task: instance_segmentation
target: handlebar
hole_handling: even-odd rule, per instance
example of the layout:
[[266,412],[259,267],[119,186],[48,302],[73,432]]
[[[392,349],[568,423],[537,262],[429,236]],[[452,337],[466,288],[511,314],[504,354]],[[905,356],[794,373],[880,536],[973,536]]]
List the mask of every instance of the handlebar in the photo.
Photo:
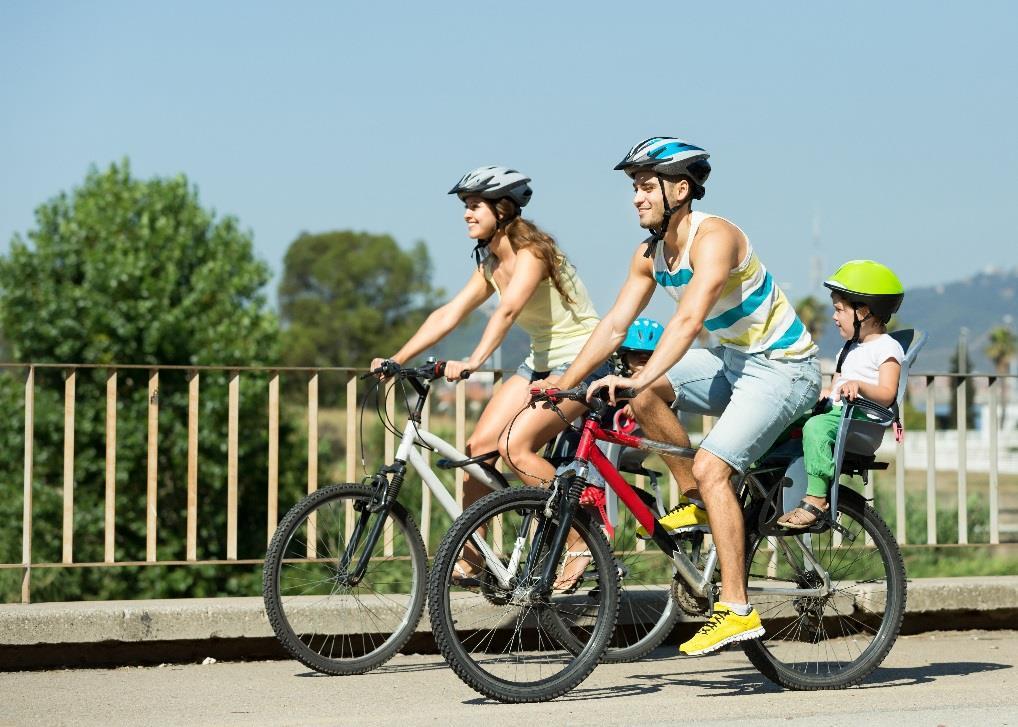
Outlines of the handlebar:
[[[381,374],[386,377],[411,378],[429,381],[444,377],[447,361],[430,361],[419,367],[404,367],[392,360],[384,360],[380,366],[361,376],[362,379]],[[460,376],[461,380],[468,379],[472,372],[465,369]]]
[[[560,401],[567,400],[576,401],[599,413],[603,411],[609,402],[606,397],[607,387],[600,388],[591,399],[587,400],[587,387],[584,383],[570,389],[561,389],[552,388],[544,389],[530,388],[531,403],[535,404],[539,402],[546,401],[554,405]],[[635,390],[625,387],[618,387],[615,391],[617,399],[630,399],[638,395]]]

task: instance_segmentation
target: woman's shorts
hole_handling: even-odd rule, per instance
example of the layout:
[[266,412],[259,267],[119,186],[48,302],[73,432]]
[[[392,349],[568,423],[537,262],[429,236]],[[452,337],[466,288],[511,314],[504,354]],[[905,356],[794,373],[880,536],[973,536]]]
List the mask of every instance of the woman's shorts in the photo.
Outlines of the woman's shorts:
[[[550,370],[540,371],[536,371],[524,362],[520,364],[515,373],[530,382],[546,379],[550,376],[562,376],[572,363],[567,363]],[[608,362],[604,362],[593,372],[583,379],[583,383],[588,385],[596,380],[612,373],[612,368]]]

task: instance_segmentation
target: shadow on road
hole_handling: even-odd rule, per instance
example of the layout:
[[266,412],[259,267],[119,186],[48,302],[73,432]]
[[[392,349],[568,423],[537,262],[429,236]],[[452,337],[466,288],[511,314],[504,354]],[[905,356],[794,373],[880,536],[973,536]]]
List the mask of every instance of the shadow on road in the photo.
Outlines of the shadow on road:
[[[578,688],[556,700],[560,702],[620,698],[646,695],[667,689],[673,686],[684,686],[700,690],[699,697],[724,697],[758,695],[786,691],[769,681],[752,667],[732,669],[728,668],[706,671],[633,675],[626,678],[638,682],[586,689]],[[886,688],[931,683],[942,677],[963,676],[1012,668],[1011,665],[985,662],[944,662],[912,667],[880,667],[854,689]],[[463,704],[498,704],[486,698],[466,699]]]
[[[403,664],[388,663],[378,668],[366,673],[387,673],[391,674],[432,671],[437,670],[448,670],[449,668],[444,660],[440,659],[429,663]],[[305,678],[330,677],[331,675],[320,673],[313,671],[307,671],[296,674],[295,676]]]
[[941,662],[915,667],[880,667],[871,674],[862,684],[857,687],[862,689],[921,684],[933,682],[938,678],[954,676],[963,676],[1012,668],[1010,664],[1004,664],[985,662]]

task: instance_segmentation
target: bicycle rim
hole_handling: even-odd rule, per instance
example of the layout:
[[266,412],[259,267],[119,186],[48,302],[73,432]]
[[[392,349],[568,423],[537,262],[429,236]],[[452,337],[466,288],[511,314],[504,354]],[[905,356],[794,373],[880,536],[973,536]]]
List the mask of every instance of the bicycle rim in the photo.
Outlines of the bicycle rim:
[[[296,505],[281,522],[267,553],[264,575],[264,598],[271,625],[284,647],[303,664],[327,674],[355,674],[371,670],[391,658],[411,636],[422,614],[426,580],[426,556],[419,532],[409,514],[396,502],[388,515],[386,526],[373,549],[362,578],[358,582],[350,575],[361,557],[367,532],[379,515],[364,516],[364,506],[371,498],[371,488],[355,485],[342,485],[319,490]],[[361,534],[357,550],[350,550],[350,537],[361,521]]]
[[[832,593],[821,597],[749,593],[766,629],[766,637],[742,644],[753,664],[772,681],[792,689],[837,689],[857,683],[879,665],[895,641],[902,621],[906,595],[905,573],[900,551],[886,523],[859,495],[843,487],[839,501],[837,520],[851,538],[832,530],[818,534],[800,535],[822,567],[830,576]],[[822,581],[806,563],[793,537],[767,538],[756,535],[748,548],[747,571],[750,586],[816,588]]]
[[[458,519],[442,543],[435,560],[429,590],[429,611],[437,643],[453,669],[465,683],[484,695],[505,702],[545,701],[564,694],[585,679],[601,657],[614,629],[618,608],[617,576],[609,548],[600,529],[580,513],[573,523],[584,544],[571,546],[571,550],[590,550],[592,563],[582,583],[574,593],[542,596],[527,586],[549,557],[554,557],[560,569],[566,553],[549,555],[547,544],[557,521],[544,515],[549,493],[533,487],[491,494],[476,503]],[[461,588],[454,583],[454,566],[471,534],[480,531],[500,557],[517,552],[520,564],[507,587],[489,575],[482,590]],[[561,644],[563,630],[582,646],[575,654]]]
[[[621,663],[640,659],[657,647],[668,637],[679,617],[680,610],[672,595],[672,582],[675,571],[670,557],[653,544],[636,538],[636,529],[639,524],[627,508],[621,507],[611,543],[620,585],[618,621],[610,645],[602,658],[602,662]],[[579,639],[570,638],[568,629],[556,630],[560,642],[574,653],[578,653],[583,644]],[[653,511],[657,510],[653,495],[642,490],[635,490]],[[590,517],[596,522],[600,522],[600,515],[594,511]],[[592,573],[585,577],[594,578]]]

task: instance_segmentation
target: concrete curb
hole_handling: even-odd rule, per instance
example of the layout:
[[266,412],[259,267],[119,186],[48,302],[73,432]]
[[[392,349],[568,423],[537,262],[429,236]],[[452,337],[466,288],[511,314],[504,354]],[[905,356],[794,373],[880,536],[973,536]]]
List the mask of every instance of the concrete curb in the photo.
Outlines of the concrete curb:
[[[0,605],[0,670],[49,667],[190,661],[197,653],[222,658],[280,658],[286,656],[273,637],[260,597],[240,598],[16,604]],[[928,579],[910,580],[903,634],[937,630],[1013,628],[1018,614],[1018,576]],[[426,614],[408,648],[412,651],[435,651]],[[676,630],[692,630],[689,619]]]

